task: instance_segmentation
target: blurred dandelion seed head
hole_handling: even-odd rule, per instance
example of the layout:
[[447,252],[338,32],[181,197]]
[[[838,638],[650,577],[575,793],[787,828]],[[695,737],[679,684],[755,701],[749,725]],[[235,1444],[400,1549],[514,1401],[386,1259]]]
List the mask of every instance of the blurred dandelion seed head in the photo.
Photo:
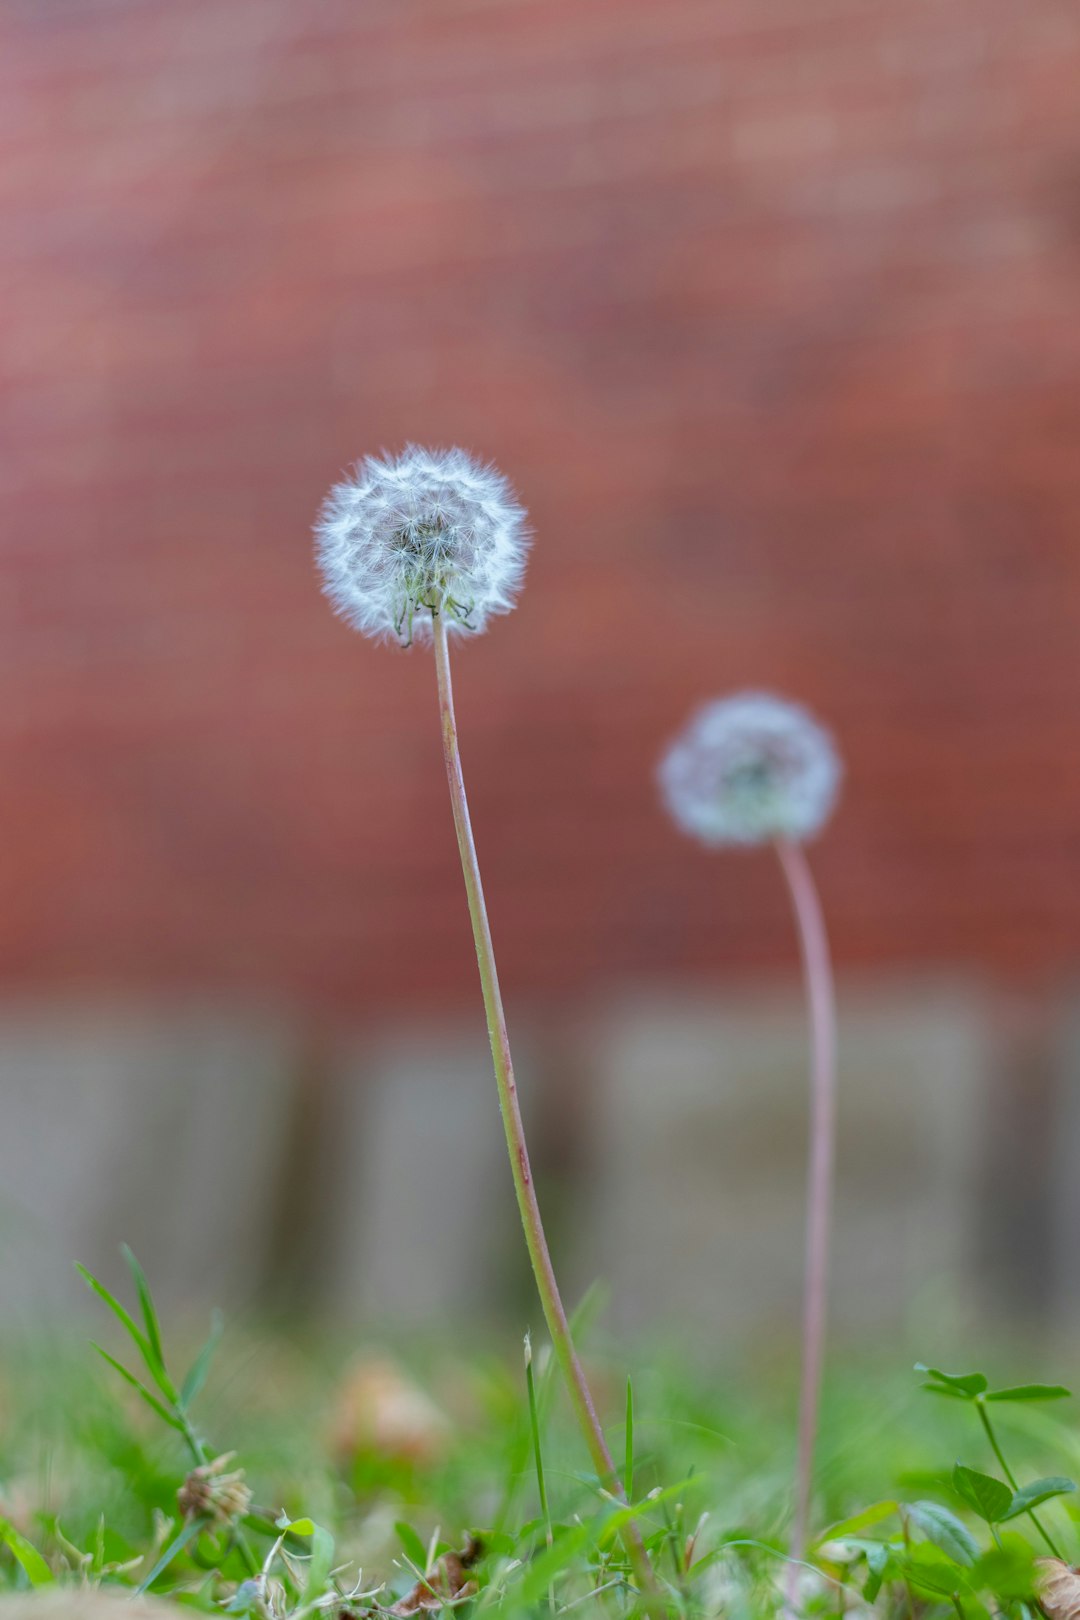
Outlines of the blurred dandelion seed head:
[[825,729],[802,707],[765,693],[750,692],[711,702],[698,710],[668,748],[657,771],[662,795],[673,821],[685,832],[707,845],[751,845],[782,839],[803,842],[815,836],[827,821],[838,795],[842,768],[833,743]]
[[477,461],[461,449],[431,450],[410,444],[400,456],[363,458],[350,478],[332,488],[315,524],[316,550],[325,592],[341,616],[366,635],[408,644],[414,639],[430,639],[432,613],[444,614],[449,629],[463,635],[483,632],[489,617],[512,609],[523,577],[528,543],[524,512],[507,480],[494,468]]

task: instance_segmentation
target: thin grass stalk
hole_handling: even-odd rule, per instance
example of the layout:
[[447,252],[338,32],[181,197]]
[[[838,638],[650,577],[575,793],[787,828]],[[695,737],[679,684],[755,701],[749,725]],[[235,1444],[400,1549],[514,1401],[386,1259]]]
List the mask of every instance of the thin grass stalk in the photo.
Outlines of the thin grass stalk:
[[776,843],[777,855],[789,890],[799,937],[811,1030],[811,1087],[809,1165],[807,1188],[801,1383],[793,1516],[787,1584],[788,1603],[793,1603],[799,1560],[804,1558],[808,1531],[826,1332],[829,1246],[836,1119],[836,1028],[833,974],[821,905],[803,847],[782,839]]
[[[433,639],[439,698],[444,760],[477,957],[500,1106],[516,1196],[532,1266],[548,1331],[576,1416],[601,1484],[625,1503],[625,1491],[617,1473],[573,1339],[548,1248],[533,1179],[519,1103],[492,938],[473,833],[460,756],[445,617],[433,609]],[[631,1521],[621,1534],[637,1580],[647,1596],[657,1594],[655,1578],[637,1526]]]

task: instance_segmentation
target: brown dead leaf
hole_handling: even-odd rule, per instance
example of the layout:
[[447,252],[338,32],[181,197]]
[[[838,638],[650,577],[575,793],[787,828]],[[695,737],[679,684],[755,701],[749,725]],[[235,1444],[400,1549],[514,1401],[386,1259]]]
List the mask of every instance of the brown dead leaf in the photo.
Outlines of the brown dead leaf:
[[482,1546],[476,1537],[470,1536],[465,1546],[460,1552],[450,1551],[443,1555],[432,1575],[419,1580],[411,1591],[385,1612],[398,1617],[406,1617],[421,1612],[434,1612],[457,1600],[462,1600],[475,1595],[478,1589],[477,1584],[466,1573],[481,1555]]

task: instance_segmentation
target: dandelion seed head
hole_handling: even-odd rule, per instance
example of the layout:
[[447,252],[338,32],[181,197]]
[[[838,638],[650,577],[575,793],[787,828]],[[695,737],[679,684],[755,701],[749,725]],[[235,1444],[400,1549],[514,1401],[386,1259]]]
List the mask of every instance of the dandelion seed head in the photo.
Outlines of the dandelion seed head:
[[802,842],[814,837],[829,818],[838,794],[842,768],[830,735],[803,707],[765,693],[749,692],[711,702],[697,711],[663,756],[658,773],[662,797],[674,821],[684,831],[708,845],[752,845],[780,839]]
[[403,642],[431,637],[433,613],[443,614],[449,629],[463,635],[480,633],[491,616],[511,610],[523,577],[528,543],[525,514],[507,480],[493,467],[483,464],[460,449],[432,450],[409,444],[401,455],[362,458],[349,478],[333,487],[323,504],[315,526],[316,552],[325,592],[340,615],[366,635]]

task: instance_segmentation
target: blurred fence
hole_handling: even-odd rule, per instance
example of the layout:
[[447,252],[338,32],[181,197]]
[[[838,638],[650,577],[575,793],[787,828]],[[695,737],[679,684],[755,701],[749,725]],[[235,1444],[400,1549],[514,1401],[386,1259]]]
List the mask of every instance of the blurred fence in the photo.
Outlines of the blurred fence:
[[[479,1022],[325,1038],[264,1011],[49,1007],[7,1009],[0,1025],[4,1102],[0,1152],[0,1288],[8,1326],[78,1304],[73,1258],[116,1276],[118,1244],[130,1242],[167,1299],[243,1307],[288,1305],[355,1322],[423,1325],[532,1311],[484,1032]],[[804,1009],[793,990],[678,995],[644,988],[560,1026],[523,1008],[515,1021],[521,1086],[534,1136],[536,1167],[564,1272],[577,1292],[598,1277],[611,1285],[613,1323],[746,1339],[794,1321],[800,1291],[806,1095]],[[854,1337],[898,1330],[920,1303],[951,1301],[946,1317],[1021,1309],[1063,1323],[1080,1314],[1074,1165],[1080,1149],[1080,1049],[1075,1011],[1025,1021],[970,984],[855,985],[842,997],[840,1134],[834,1291],[836,1327]]]

